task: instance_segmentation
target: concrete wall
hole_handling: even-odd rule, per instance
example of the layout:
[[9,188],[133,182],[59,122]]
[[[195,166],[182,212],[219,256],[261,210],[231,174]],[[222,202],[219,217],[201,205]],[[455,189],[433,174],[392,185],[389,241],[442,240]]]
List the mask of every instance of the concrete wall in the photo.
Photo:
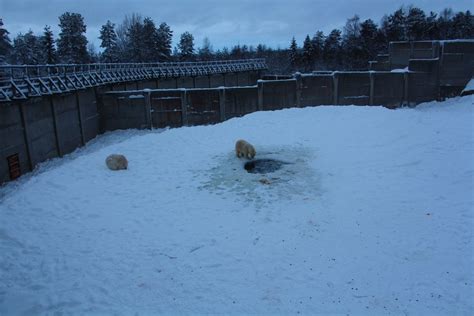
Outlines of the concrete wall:
[[425,59],[440,58],[440,43],[436,41],[412,41],[410,42],[406,41],[404,42],[391,42],[389,45],[389,53],[390,69],[402,69],[408,66],[410,59]]
[[334,103],[340,105],[366,105],[370,104],[370,72],[337,72],[334,74],[335,82],[335,99]]
[[229,87],[238,86],[238,75],[234,73],[229,73],[224,75],[224,86]]
[[[254,74],[241,75],[231,74],[196,78],[166,79],[158,81],[147,81],[82,90],[72,93],[0,104],[0,134],[1,138],[0,175],[0,182],[9,181],[7,157],[18,153],[22,174],[38,163],[50,158],[66,154],[93,138],[100,132],[119,129],[211,124],[259,110],[274,110],[292,107],[313,106],[325,104],[339,104],[382,105],[392,108],[408,103],[413,104],[436,99],[439,94],[440,74],[439,60],[426,60],[409,60],[409,72],[404,73],[382,72],[351,72],[319,73],[300,75],[288,80],[260,80],[256,85],[245,87],[208,88],[198,89],[192,86],[221,86],[224,81],[226,85],[236,85],[251,82]],[[158,86],[161,90],[116,91],[121,89]],[[462,56],[468,56],[472,52],[465,48]],[[192,89],[176,89],[176,86],[188,86]],[[450,46],[444,51],[457,50]],[[472,65],[472,61],[466,61],[465,65]]]
[[158,85],[158,80],[147,80],[143,81],[138,81],[137,84],[137,88],[138,90],[149,89],[155,89],[159,88]]
[[97,97],[97,89],[90,89],[86,90],[82,90],[77,92],[77,97],[78,105],[80,109],[80,117],[82,125],[83,141],[84,144],[98,135],[100,131],[99,122],[98,106]]
[[253,112],[258,111],[258,91],[257,86],[248,87],[228,88],[225,89],[225,118],[228,119],[234,117],[242,116]]
[[[58,147],[59,155],[63,155],[71,152],[83,144],[82,133],[81,128],[82,130],[77,104],[77,97],[76,93],[58,95],[52,98],[52,102],[54,114],[56,117],[56,125],[58,141]],[[54,139],[54,130],[51,130],[52,135],[51,139]],[[43,161],[40,158],[38,162]]]
[[333,92],[334,88],[334,82],[332,74],[330,75],[303,75],[301,78],[301,97],[300,106],[309,106],[320,105],[333,104],[334,100],[334,96]]
[[376,73],[371,73],[372,79],[373,88],[373,93],[371,105],[383,105],[389,108],[394,108],[402,106],[405,102],[405,73],[378,72],[374,72]]
[[170,78],[166,79],[160,79],[158,82],[158,89],[173,89],[178,88],[177,82],[176,78]]
[[10,180],[7,157],[17,153],[20,161],[20,169],[22,174],[31,170],[39,163],[49,159],[70,153],[98,134],[98,121],[97,108],[94,89],[88,89],[66,94],[35,98],[24,101],[13,102],[0,105],[0,133],[1,139],[0,148],[0,183]]
[[153,129],[154,128],[175,127],[179,127],[183,125],[182,108],[182,102],[184,95],[183,91],[154,91],[150,93],[150,108],[152,112],[151,116]]
[[224,86],[224,75],[222,74],[215,74],[217,75],[212,75],[210,78],[211,85],[210,86],[211,88],[216,87]]
[[189,77],[180,77],[176,79],[177,83],[177,87],[180,88],[193,88],[195,87],[195,83],[193,78]]
[[210,77],[208,76],[199,76],[195,78],[195,88],[210,88]]
[[147,119],[147,114],[145,108],[144,100],[145,98],[144,93],[140,92],[126,92],[128,93],[110,94],[106,94],[102,95],[99,109],[101,132],[120,129],[137,128],[145,128],[149,126]]
[[0,183],[10,180],[7,158],[12,155],[18,154],[20,162],[20,171],[22,174],[31,170],[29,156],[25,138],[25,130],[22,121],[22,114],[20,108],[20,104],[16,103],[7,103],[9,104],[0,105],[0,158],[1,156],[0,165]]
[[410,73],[408,73],[407,92],[407,100],[410,105],[415,105],[419,103],[428,101],[435,100],[439,97],[439,86],[440,82],[439,73],[439,60],[433,60],[411,60],[409,65]]
[[219,91],[216,89],[206,89],[202,90],[199,89],[195,90],[191,90],[187,91],[186,95],[187,117],[187,125],[200,125],[211,124],[216,123],[220,121],[220,106]]
[[440,86],[445,87],[454,86],[463,88],[474,75],[474,39],[473,41],[444,42],[441,49],[442,51],[442,56],[440,62]]
[[263,81],[259,81],[258,85],[259,87],[259,92],[261,100],[261,110],[276,110],[285,108],[296,107],[297,105],[297,79],[291,79],[289,80],[281,80]]

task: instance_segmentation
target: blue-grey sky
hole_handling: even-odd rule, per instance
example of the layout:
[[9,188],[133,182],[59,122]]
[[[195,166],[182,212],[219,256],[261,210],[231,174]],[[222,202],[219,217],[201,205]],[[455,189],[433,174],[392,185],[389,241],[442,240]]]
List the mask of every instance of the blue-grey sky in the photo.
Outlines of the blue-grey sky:
[[87,36],[89,41],[94,43],[97,49],[100,45],[99,34],[100,27],[109,19],[116,24],[120,24],[126,14],[136,13],[151,17],[157,25],[162,22],[168,23],[174,32],[174,46],[182,33],[187,30],[194,35],[196,46],[200,47],[206,35],[215,49],[238,44],[256,45],[261,42],[272,47],[287,47],[294,35],[300,46],[307,33],[311,36],[318,30],[322,30],[326,34],[335,28],[342,28],[347,18],[357,14],[363,20],[371,17],[377,24],[383,15],[391,13],[403,5],[407,6],[411,4],[421,8],[427,12],[431,11],[438,12],[447,7],[451,7],[455,11],[474,10],[474,0],[414,0],[408,1],[378,0],[237,0],[233,1],[221,0],[170,0],[164,1],[128,0],[0,0],[0,14],[12,39],[20,32],[24,33],[31,29],[39,35],[46,24],[50,25],[55,35],[59,33],[58,16],[67,11],[83,14],[87,27]]

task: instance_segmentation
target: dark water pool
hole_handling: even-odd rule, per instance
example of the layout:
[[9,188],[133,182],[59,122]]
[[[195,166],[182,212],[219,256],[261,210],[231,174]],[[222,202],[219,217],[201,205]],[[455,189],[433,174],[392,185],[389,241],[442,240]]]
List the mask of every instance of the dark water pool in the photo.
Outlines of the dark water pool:
[[273,159],[256,159],[258,160],[253,160],[246,163],[245,162],[244,169],[248,171],[246,172],[253,173],[257,173],[262,174],[271,173],[277,171],[284,165],[289,163]]

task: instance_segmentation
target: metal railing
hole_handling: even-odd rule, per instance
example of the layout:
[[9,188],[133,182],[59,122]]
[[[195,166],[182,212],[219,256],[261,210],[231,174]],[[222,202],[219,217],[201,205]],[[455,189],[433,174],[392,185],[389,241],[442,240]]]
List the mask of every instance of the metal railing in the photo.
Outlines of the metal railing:
[[152,79],[160,79],[184,77],[190,77],[263,70],[267,68],[264,59],[248,59],[244,60],[232,60],[197,62],[137,63],[115,63],[81,64],[30,65],[0,65],[0,102],[4,102],[32,97],[72,91],[102,85]]

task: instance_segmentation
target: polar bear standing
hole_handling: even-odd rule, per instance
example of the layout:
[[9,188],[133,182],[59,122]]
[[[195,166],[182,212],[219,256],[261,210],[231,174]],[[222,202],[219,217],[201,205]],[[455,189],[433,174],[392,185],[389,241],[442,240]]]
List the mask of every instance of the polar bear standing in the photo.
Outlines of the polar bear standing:
[[128,168],[128,162],[125,156],[120,154],[110,154],[106,159],[106,163],[107,167],[111,170],[124,170]]
[[238,158],[244,157],[248,159],[252,159],[254,158],[256,154],[256,150],[255,149],[251,144],[246,141],[241,139],[236,142],[235,148],[236,154]]

